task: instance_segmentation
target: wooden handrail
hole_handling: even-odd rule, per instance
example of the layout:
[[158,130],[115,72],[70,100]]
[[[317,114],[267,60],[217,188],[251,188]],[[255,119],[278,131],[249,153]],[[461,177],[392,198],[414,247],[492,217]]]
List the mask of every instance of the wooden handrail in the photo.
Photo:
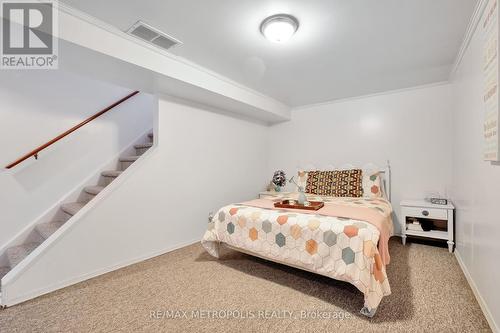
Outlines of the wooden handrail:
[[46,143],[40,146],[17,160],[6,166],[7,169],[10,169],[29,158],[32,157],[38,158],[38,153],[58,141],[80,128],[90,122],[112,109],[122,103],[139,93],[139,91],[135,91],[109,106],[94,115],[90,117],[68,130]]

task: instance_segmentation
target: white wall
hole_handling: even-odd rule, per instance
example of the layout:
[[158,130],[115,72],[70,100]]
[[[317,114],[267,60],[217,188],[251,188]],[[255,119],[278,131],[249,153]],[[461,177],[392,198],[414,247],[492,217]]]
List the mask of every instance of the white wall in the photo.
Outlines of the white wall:
[[[330,165],[340,166],[349,163],[361,166],[371,161],[382,168],[389,159],[392,167],[392,201],[397,214],[399,215],[399,202],[403,199],[422,198],[433,192],[444,194],[450,181],[451,139],[451,104],[450,85],[444,84],[430,87],[426,87],[312,106],[292,111],[292,121],[271,127],[268,175],[277,169],[284,168],[288,175],[295,174],[298,167],[302,167],[311,164],[320,168]],[[395,230],[398,234],[400,229],[397,224]]]
[[486,305],[491,317],[496,323],[496,330],[500,332],[500,293],[498,283],[500,279],[500,268],[498,264],[500,251],[500,217],[498,210],[500,199],[500,164],[483,161],[483,125],[484,107],[482,99],[483,89],[482,62],[483,42],[479,27],[474,34],[463,59],[453,79],[453,186],[451,192],[455,204],[457,208],[456,225],[456,231],[457,251]]
[[[151,128],[153,123],[154,99],[151,95],[141,95],[133,98],[80,129],[41,153],[38,160],[30,159],[8,171],[0,172],[0,247],[59,200],[71,191],[85,179],[95,173],[99,167],[109,161],[141,134]],[[0,77],[0,99],[2,103],[0,115],[0,169],[53,138],[85,119],[130,93],[127,89],[59,71],[3,71]]]
[[160,101],[158,125],[158,145],[142,160],[131,166],[124,175],[111,184],[114,193],[105,193],[101,200],[80,215],[80,219],[62,228],[69,228],[65,234],[44,250],[43,254],[33,261],[20,276],[6,282],[2,287],[2,302],[12,302],[14,297],[32,296],[41,291],[45,292],[138,260],[162,253],[182,245],[200,240],[206,229],[208,213],[232,202],[244,201],[254,197],[264,186],[268,177],[266,165],[268,136],[268,127],[208,111],[193,105],[185,105],[164,99]]

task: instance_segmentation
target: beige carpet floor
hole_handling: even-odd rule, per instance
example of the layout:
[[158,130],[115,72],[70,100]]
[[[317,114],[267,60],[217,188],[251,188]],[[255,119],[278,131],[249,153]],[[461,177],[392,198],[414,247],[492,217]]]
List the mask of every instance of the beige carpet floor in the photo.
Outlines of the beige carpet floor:
[[[370,319],[358,314],[364,302],[362,295],[351,285],[228,250],[224,251],[221,260],[216,260],[205,253],[198,243],[135,265],[110,273],[0,311],[0,332],[137,332],[141,331],[152,332],[349,332],[490,332],[488,325],[454,256],[448,253],[447,249],[420,244],[401,245],[396,238],[391,243],[392,262],[387,271],[393,294],[384,299],[375,317]],[[308,311],[308,317],[303,319],[301,311]],[[314,313],[326,318],[315,318]],[[216,316],[207,311],[217,311]]]

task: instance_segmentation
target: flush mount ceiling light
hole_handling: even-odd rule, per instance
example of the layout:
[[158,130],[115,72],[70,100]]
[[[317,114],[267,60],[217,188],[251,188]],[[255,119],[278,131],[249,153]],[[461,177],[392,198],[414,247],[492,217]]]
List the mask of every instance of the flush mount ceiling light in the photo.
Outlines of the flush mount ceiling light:
[[294,17],[290,15],[286,14],[276,14],[265,19],[262,23],[260,27],[261,33],[269,40],[273,42],[279,43],[283,43],[289,40],[297,30],[299,26],[298,20]]

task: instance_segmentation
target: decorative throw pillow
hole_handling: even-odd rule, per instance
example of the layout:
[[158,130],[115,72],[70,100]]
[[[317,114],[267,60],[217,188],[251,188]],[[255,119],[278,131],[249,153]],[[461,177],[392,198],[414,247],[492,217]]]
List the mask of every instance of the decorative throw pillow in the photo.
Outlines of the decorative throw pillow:
[[334,171],[333,178],[331,195],[337,197],[362,197],[363,195],[362,170],[358,169],[353,169],[349,170],[344,170]]
[[332,196],[332,189],[333,191],[332,184],[334,179],[334,175],[335,171],[309,171],[307,174],[307,178],[305,192],[311,194],[330,196]]
[[382,183],[381,179],[380,172],[376,171],[378,172],[365,172],[363,176],[363,187],[364,197],[374,198],[378,198],[383,196],[382,191]]

